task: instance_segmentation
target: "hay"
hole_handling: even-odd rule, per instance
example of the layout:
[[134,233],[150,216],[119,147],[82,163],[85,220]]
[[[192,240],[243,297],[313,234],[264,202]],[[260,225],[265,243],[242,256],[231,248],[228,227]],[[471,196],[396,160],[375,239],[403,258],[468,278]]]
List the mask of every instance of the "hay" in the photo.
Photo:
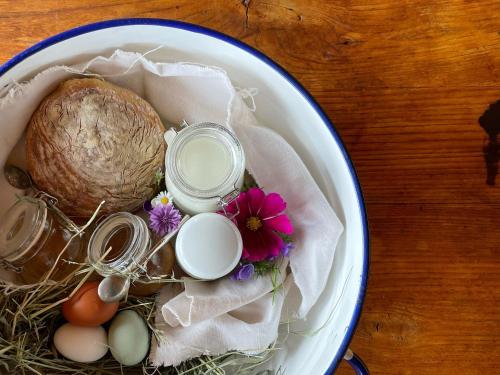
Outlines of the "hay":
[[[17,285],[0,279],[0,373],[59,375],[68,374],[104,375],[109,374],[123,374],[164,375],[177,374],[187,375],[236,373],[241,374],[250,373],[258,366],[269,360],[277,348],[273,347],[262,350],[260,354],[248,354],[237,352],[231,352],[217,356],[203,356],[189,360],[176,367],[153,367],[145,360],[136,366],[124,367],[114,360],[109,352],[102,360],[91,363],[79,363],[68,360],[58,354],[52,344],[53,333],[64,321],[61,314],[61,304],[68,300],[95,271],[89,264],[80,264],[73,273],[61,281],[56,282],[49,280],[57,265],[57,261],[37,285]],[[152,333],[158,341],[162,340],[162,332],[155,328],[154,319],[156,308],[156,296],[136,298],[130,295],[120,306],[120,310],[131,309],[137,312],[147,323]],[[88,228],[97,216],[100,206],[91,219],[71,238],[69,242]],[[162,280],[162,282],[183,282],[172,278]],[[61,251],[58,261],[68,246]],[[158,282],[157,277],[150,282]]]

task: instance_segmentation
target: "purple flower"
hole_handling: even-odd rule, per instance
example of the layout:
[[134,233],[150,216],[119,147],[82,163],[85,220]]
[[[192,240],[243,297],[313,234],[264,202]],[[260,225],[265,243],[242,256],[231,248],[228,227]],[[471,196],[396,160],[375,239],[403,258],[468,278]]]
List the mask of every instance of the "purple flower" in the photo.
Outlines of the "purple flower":
[[143,209],[147,212],[151,211],[153,208],[151,200],[146,200],[143,205]]
[[162,237],[176,229],[179,224],[181,220],[181,215],[179,211],[171,204],[166,205],[159,205],[153,208],[149,213],[149,224],[151,229],[157,234]]
[[289,252],[296,247],[295,246],[292,242],[287,242],[289,243],[285,243],[281,250],[281,254],[286,257],[289,256]]
[[246,280],[250,279],[253,275],[255,270],[253,264],[249,263],[250,264],[246,264],[238,266],[235,271],[231,277],[234,280]]

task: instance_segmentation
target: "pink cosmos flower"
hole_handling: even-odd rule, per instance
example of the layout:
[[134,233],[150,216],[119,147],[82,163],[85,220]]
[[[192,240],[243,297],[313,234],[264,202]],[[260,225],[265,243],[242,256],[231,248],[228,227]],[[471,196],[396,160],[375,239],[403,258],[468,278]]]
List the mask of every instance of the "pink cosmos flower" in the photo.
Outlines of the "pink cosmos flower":
[[[243,240],[243,253],[242,258],[252,262],[261,261],[269,258],[278,256],[284,244],[277,232],[283,233],[289,235],[293,234],[293,227],[288,217],[283,213],[286,208],[286,203],[279,194],[275,193],[265,194],[261,188],[252,188],[245,192],[241,193],[237,199],[240,212],[235,218],[235,222],[239,229]],[[236,202],[232,202],[226,209],[229,213],[233,213],[237,212]]]

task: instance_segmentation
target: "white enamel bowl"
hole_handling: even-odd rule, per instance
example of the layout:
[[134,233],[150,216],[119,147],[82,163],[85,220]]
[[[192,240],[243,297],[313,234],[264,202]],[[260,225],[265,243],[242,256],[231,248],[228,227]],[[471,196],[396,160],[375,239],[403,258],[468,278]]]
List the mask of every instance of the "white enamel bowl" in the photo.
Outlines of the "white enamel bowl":
[[[108,54],[118,48],[140,52],[145,52],[161,45],[166,46],[147,57],[153,61],[190,61],[219,66],[225,69],[238,87],[257,87],[260,93],[256,98],[257,116],[261,123],[277,131],[293,146],[307,166],[345,226],[345,231],[336,251],[333,268],[325,291],[306,321],[293,324],[292,329],[303,330],[314,330],[326,324],[318,334],[308,337],[293,335],[288,338],[288,351],[284,358],[283,367],[287,374],[319,374],[332,373],[346,352],[360,314],[366,286],[369,260],[367,223],[361,192],[354,169],[347,153],[331,122],[306,90],[285,71],[264,55],[244,44],[225,35],[194,25],[173,21],[153,19],[127,19],[102,22],[73,29],[45,40],[18,55],[0,67],[0,89],[14,80],[21,81],[32,77],[38,72],[54,64],[70,64],[101,54]],[[2,124],[0,118],[0,138]]]

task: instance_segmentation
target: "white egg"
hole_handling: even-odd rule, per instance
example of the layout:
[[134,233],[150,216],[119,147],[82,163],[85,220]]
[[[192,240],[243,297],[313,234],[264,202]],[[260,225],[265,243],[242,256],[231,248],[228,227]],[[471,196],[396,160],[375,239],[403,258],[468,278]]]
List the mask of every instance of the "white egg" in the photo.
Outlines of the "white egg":
[[108,337],[111,353],[116,360],[123,365],[128,366],[136,365],[146,357],[149,347],[149,332],[146,323],[135,311],[126,310],[119,313],[113,320],[109,329],[109,333]]
[[54,345],[58,352],[68,359],[78,362],[86,363],[95,361],[103,357],[108,352],[108,342],[106,332],[103,327],[99,326],[95,327],[86,327],[78,326],[67,323],[56,329],[53,340]]

